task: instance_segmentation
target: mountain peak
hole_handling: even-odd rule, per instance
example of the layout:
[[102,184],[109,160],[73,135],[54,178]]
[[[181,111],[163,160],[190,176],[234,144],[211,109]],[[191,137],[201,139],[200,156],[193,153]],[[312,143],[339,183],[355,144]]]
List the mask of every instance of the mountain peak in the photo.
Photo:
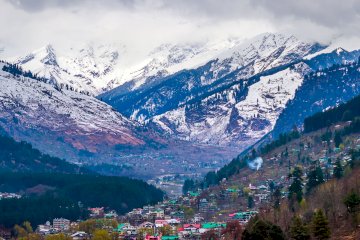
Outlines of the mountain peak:
[[346,50],[340,47],[336,48],[333,52],[336,52],[337,55],[339,55],[344,52],[348,52]]

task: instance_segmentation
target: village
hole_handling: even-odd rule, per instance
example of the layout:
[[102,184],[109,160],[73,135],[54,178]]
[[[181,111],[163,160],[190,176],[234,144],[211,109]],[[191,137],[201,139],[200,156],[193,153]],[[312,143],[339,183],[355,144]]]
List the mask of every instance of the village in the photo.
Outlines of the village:
[[[36,232],[42,235],[58,233],[65,233],[75,240],[80,239],[90,239],[93,232],[84,223],[96,225],[92,228],[100,228],[115,236],[119,239],[144,239],[148,240],[173,239],[201,239],[202,235],[209,231],[213,231],[219,235],[229,222],[235,221],[244,227],[252,217],[260,213],[271,200],[275,187],[281,189],[281,198],[285,198],[288,194],[287,190],[292,181],[289,175],[290,169],[301,162],[305,174],[315,164],[323,169],[325,181],[333,177],[336,158],[344,168],[351,159],[350,153],[352,149],[360,150],[360,139],[356,136],[346,139],[336,148],[332,139],[322,140],[317,136],[305,136],[294,141],[286,146],[278,148],[275,152],[263,155],[260,162],[256,164],[255,168],[250,166],[229,179],[223,179],[220,184],[203,190],[189,191],[185,194],[175,197],[167,198],[155,205],[134,209],[124,215],[118,215],[116,211],[101,207],[89,208],[90,220],[73,222],[63,218],[53,219],[52,224],[48,222],[38,226]],[[327,133],[321,133],[323,137]]]

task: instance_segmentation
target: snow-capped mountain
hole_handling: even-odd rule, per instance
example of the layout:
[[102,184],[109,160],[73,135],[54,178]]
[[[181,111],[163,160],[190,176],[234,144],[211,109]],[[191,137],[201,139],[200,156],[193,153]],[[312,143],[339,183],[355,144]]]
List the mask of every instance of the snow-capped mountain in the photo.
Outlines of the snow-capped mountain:
[[[99,96],[126,116],[139,121],[144,122],[164,133],[188,141],[219,145],[248,146],[255,142],[271,131],[289,102],[299,95],[298,91],[305,82],[305,76],[316,70],[326,68],[335,64],[340,64],[357,60],[359,55],[359,51],[349,52],[340,48],[328,54],[321,54],[310,59],[305,58],[323,49],[319,44],[303,42],[292,36],[286,37],[280,34],[264,34],[252,40],[239,45],[206,64],[195,69],[185,70],[158,80],[151,85],[142,87],[127,94],[120,93],[115,89]],[[338,89],[344,89],[345,85],[340,84]],[[349,96],[353,96],[357,91],[353,91]]]
[[[253,143],[254,139],[258,139],[270,131],[271,131],[278,117],[284,108],[287,102],[294,97],[296,89],[303,83],[302,73],[309,71],[308,65],[300,63],[295,65],[293,69],[288,68],[271,75],[263,76],[256,82],[247,87],[245,82],[243,86],[239,84],[235,85],[230,88],[207,97],[198,102],[183,106],[152,118],[151,122],[156,124],[164,130],[172,135],[176,135],[183,139],[205,143],[226,145],[242,143],[248,145]],[[248,94],[244,93],[246,87]]]
[[[348,52],[337,48],[334,52],[320,55],[312,59],[298,62],[268,71],[234,84],[230,87],[218,90],[209,95],[154,117],[149,120],[150,124],[154,124],[169,134],[192,141],[206,143],[225,145],[244,145],[248,146],[260,139],[275,128],[274,135],[291,129],[294,124],[300,124],[304,118],[316,112],[350,99],[360,93],[360,87],[356,68],[351,68],[353,73],[346,67],[337,71],[337,75],[332,74],[319,83],[319,78],[311,81],[312,72],[338,64],[344,64],[357,61],[360,55],[360,51]],[[316,74],[328,74],[320,72]]]
[[183,105],[188,102],[205,95],[215,90],[241,80],[246,79],[270,69],[297,61],[309,54],[311,54],[323,48],[319,44],[306,43],[299,40],[292,36],[285,36],[281,34],[263,34],[253,39],[237,45],[223,52],[203,65],[195,69],[180,71],[174,74],[164,78],[159,78],[147,85],[145,84],[139,88],[132,91],[125,91],[120,87],[100,95],[100,98],[109,103],[125,115],[139,121],[144,121]]
[[[150,52],[146,58],[134,64],[126,64],[127,49],[109,45],[87,45],[79,50],[75,48],[63,54],[49,45],[26,56],[12,61],[43,78],[41,82],[26,78],[12,77],[3,71],[4,83],[3,99],[9,99],[9,106],[5,105],[2,115],[2,125],[14,136],[33,143],[46,142],[56,156],[70,156],[77,160],[77,155],[68,153],[76,149],[78,155],[92,156],[99,161],[125,162],[137,171],[147,175],[150,167],[155,171],[160,166],[158,160],[165,162],[163,171],[186,172],[189,168],[177,169],[180,163],[199,169],[203,168],[197,161],[219,164],[220,160],[233,156],[271,132],[275,134],[287,130],[292,123],[302,122],[303,118],[314,112],[348,99],[358,93],[360,88],[352,74],[346,81],[328,79],[322,83],[307,76],[336,65],[358,61],[360,51],[349,52],[341,48],[326,52],[320,44],[302,41],[292,36],[267,33],[245,41],[236,39],[202,44],[164,44]],[[331,93],[336,88],[338,96],[325,101],[326,96],[316,92]],[[100,93],[97,100],[91,96]],[[310,111],[298,105],[309,106]],[[341,97],[343,91],[347,98]],[[94,157],[93,153],[101,153]]]
[[116,111],[109,105],[91,96],[64,89],[57,88],[48,83],[47,79],[39,78],[21,70],[15,65],[0,62],[0,133],[9,135],[18,141],[25,141],[30,143],[42,152],[65,159],[71,162],[92,165],[100,165],[104,163],[115,165],[115,174],[144,178],[148,178],[166,173],[206,172],[210,169],[215,169],[225,164],[224,159],[230,159],[237,154],[238,150],[220,147],[195,144],[174,139],[162,137],[151,129],[128,119]]
[[[100,101],[93,97],[80,94],[72,91],[56,89],[52,86],[37,80],[21,76],[14,76],[8,72],[0,70],[0,100],[1,98],[0,125],[4,130],[17,139],[30,141],[40,149],[45,149],[45,152],[52,153],[57,156],[65,157],[74,156],[68,152],[79,151],[93,153],[101,152],[104,146],[111,148],[117,145],[136,146],[146,145],[145,140],[136,129],[138,125],[124,117],[110,106]],[[0,63],[0,69],[4,67],[4,63]]]
[[134,90],[145,83],[149,83],[154,79],[163,77],[181,70],[185,68],[190,68],[204,63],[220,52],[232,47],[239,41],[235,39],[226,39],[228,40],[218,42],[202,44],[198,43],[194,44],[164,44],[151,51],[148,55],[133,63],[129,63],[127,59],[130,53],[127,51],[126,46],[119,46],[114,44],[104,45],[88,44],[81,48],[74,48],[64,51],[56,50],[52,45],[48,45],[35,51],[23,57],[15,57],[8,60],[19,65],[24,69],[35,73],[39,76],[49,78],[52,84],[57,85],[62,88],[75,90],[93,95],[97,95],[121,85],[124,91]]
[[115,72],[114,70],[120,56],[120,52],[111,48],[111,46],[105,46],[103,45],[96,48],[90,45],[88,45],[79,50],[72,49],[65,55],[60,54],[54,49],[52,45],[48,45],[22,57],[14,59],[10,61],[21,66],[23,69],[31,71],[39,76],[49,79],[53,85],[56,85],[64,89],[74,90],[80,92],[88,93],[92,95],[107,89],[109,82],[113,81]]
[[322,54],[306,62],[312,66],[317,66],[319,70],[313,72],[308,75],[301,86],[297,90],[294,98],[288,102],[284,110],[279,117],[273,130],[271,136],[276,138],[281,133],[291,130],[294,125],[300,126],[305,118],[326,109],[347,101],[360,94],[360,62],[358,59],[360,55],[360,50],[349,52],[341,48],[339,48],[328,54]]

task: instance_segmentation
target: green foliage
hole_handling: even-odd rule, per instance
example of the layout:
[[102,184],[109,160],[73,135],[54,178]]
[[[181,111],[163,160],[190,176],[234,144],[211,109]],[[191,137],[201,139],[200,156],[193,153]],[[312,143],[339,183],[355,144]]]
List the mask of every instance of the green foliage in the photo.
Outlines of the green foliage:
[[312,223],[312,233],[315,238],[315,239],[322,240],[330,239],[331,235],[330,226],[329,228],[329,223],[326,217],[321,209],[315,211],[313,216]]
[[15,225],[13,230],[14,232],[15,237],[19,238],[23,238],[27,237],[28,233],[24,228],[18,225]]
[[249,159],[248,155],[242,158],[238,157],[233,159],[230,163],[222,167],[219,171],[215,172],[212,171],[207,173],[202,184],[203,186],[201,187],[206,187],[218,184],[221,180],[225,178],[226,179],[240,172],[240,170],[247,166],[247,162]]
[[302,175],[303,175],[302,171],[300,167],[295,167],[295,168],[291,174],[290,173],[290,177],[292,177],[292,183],[289,188],[289,193],[288,197],[291,199],[294,197],[292,196],[296,196],[297,201],[300,203],[303,197],[303,190],[302,192],[303,186],[303,182]]
[[334,172],[333,174],[335,178],[339,179],[343,176],[344,172],[344,170],[341,164],[340,159],[337,159],[336,164],[335,162]]
[[79,230],[82,231],[92,234],[94,233],[96,229],[110,228],[112,229],[117,227],[118,223],[116,220],[108,219],[88,219],[88,220],[80,222],[79,225]]
[[306,186],[307,192],[308,193],[310,193],[312,189],[313,189],[317,186],[323,183],[324,182],[324,178],[322,170],[320,166],[316,166],[311,170],[309,171],[308,176],[308,181]]
[[191,179],[186,179],[184,183],[183,188],[182,187],[183,194],[187,194],[190,190],[191,191],[195,190],[196,187],[195,182]]
[[135,239],[142,240],[147,236],[145,235],[154,235],[154,229],[152,228],[140,228],[139,230],[138,228],[137,234],[137,238]]
[[248,197],[248,208],[250,209],[254,207],[254,200],[252,196],[250,194]]
[[281,192],[280,187],[276,187],[276,188],[273,193],[272,196],[272,200],[273,206],[275,209],[279,209],[282,195],[281,196]]
[[342,104],[335,108],[328,110],[324,112],[320,112],[312,116],[305,119],[304,122],[304,131],[307,132],[315,131],[324,128],[341,121],[348,121],[353,120],[360,115],[360,95],[351,100],[346,103]]
[[289,133],[284,133],[280,134],[278,139],[267,144],[262,148],[261,147],[261,152],[262,154],[266,154],[279,147],[284,145],[292,140],[300,138],[300,134],[296,128],[291,132]]
[[111,236],[109,234],[106,230],[98,229],[94,231],[92,238],[92,240],[111,240]]
[[164,226],[159,228],[158,227],[159,234],[160,232],[163,236],[167,236],[172,235],[172,230],[171,226],[167,225]]
[[323,134],[321,136],[321,140],[324,141],[329,142],[331,140],[332,136],[332,132],[329,130],[328,130]]
[[334,138],[335,147],[339,147],[342,142],[342,140],[340,132],[336,132]]
[[55,173],[51,174],[45,173],[40,174],[22,173],[4,173],[0,175],[0,191],[15,192],[23,191],[37,186],[46,187],[46,194],[40,195],[32,195],[26,196],[20,199],[8,199],[0,200],[0,223],[9,226],[28,220],[33,224],[39,224],[55,217],[63,216],[73,221],[86,214],[80,208],[78,204],[79,200],[86,207],[102,206],[111,208],[120,213],[124,213],[134,208],[140,207],[144,205],[157,203],[162,200],[163,196],[162,191],[140,180],[131,179],[124,177],[114,177],[90,175],[63,174]]
[[291,239],[298,240],[306,240],[310,239],[310,235],[309,230],[302,220],[299,216],[295,216],[292,220],[290,228],[290,232],[289,234]]
[[52,157],[46,154],[42,154],[39,150],[32,148],[31,144],[24,142],[17,142],[13,139],[9,137],[5,136],[0,136],[0,171],[33,172],[50,172],[73,173],[91,173],[90,171],[77,166],[73,164],[67,162],[58,158]]
[[355,167],[360,165],[360,150],[351,150],[351,160],[349,164],[351,168],[355,168]]
[[352,192],[347,195],[344,200],[344,204],[345,204],[349,213],[353,214],[359,211],[360,203],[360,198],[359,194],[356,193],[352,191]]
[[69,236],[62,233],[58,233],[60,234],[53,234],[45,236],[45,240],[71,240],[73,239]]
[[[55,197],[49,194],[47,194],[37,197],[24,197],[20,199],[6,199],[0,200],[0,224],[9,227],[13,226],[15,224],[28,220],[33,224],[36,225],[43,223],[56,217],[62,216],[69,219],[73,220],[77,220],[81,215],[81,210],[76,203],[63,198]],[[23,228],[26,233],[27,231]]]
[[257,239],[276,240],[285,240],[285,237],[283,232],[280,227],[268,221],[263,220],[259,219],[256,218],[247,225],[245,230],[244,231],[242,236],[242,240],[253,240]]

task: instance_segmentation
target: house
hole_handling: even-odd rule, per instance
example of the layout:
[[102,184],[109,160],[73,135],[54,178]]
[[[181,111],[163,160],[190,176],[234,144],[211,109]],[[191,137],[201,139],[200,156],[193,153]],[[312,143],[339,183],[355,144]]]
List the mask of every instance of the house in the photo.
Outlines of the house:
[[246,224],[251,218],[252,217],[259,213],[256,211],[247,211],[245,212],[239,212],[237,213],[229,214],[229,218],[232,220],[237,220],[241,223],[239,224]]
[[165,220],[169,223],[167,224],[174,225],[179,225],[181,223],[180,220],[176,219],[167,219],[169,220]]
[[154,226],[154,224],[150,222],[145,222],[141,223],[138,227],[139,228],[153,228]]
[[199,230],[201,226],[200,224],[184,224],[183,229],[186,232],[191,233],[195,233],[199,232]]
[[155,215],[155,216],[157,219],[164,218],[164,210],[162,209],[157,209],[153,212]]
[[166,220],[155,220],[155,225],[157,228],[167,226],[165,225],[169,225],[168,221]]
[[118,224],[117,228],[113,230],[120,233],[124,233],[128,235],[133,235],[137,233],[137,232],[136,228],[128,223],[120,223],[122,224]]
[[161,236],[151,236],[149,235],[145,237],[145,240],[161,240]]
[[199,203],[199,212],[206,213],[204,212],[208,212],[209,203],[208,203],[207,199],[203,198],[205,199],[201,199]]
[[184,211],[177,211],[172,213],[171,212],[170,216],[176,219],[179,219],[180,221],[184,221],[185,217]]
[[49,221],[48,221],[43,225],[38,225],[37,230],[36,228],[36,232],[41,233],[39,234],[46,235],[51,233],[51,231],[52,227]]
[[79,231],[75,232],[75,233],[71,235],[71,238],[74,240],[83,240],[90,239],[89,235],[86,233],[82,231]]
[[204,223],[201,226],[201,228],[209,230],[212,229],[216,229],[225,228],[226,226],[226,224],[224,223],[208,222]]
[[104,207],[99,207],[95,208],[88,208],[88,209],[90,212],[90,217],[100,217],[104,216]]
[[53,220],[53,227],[54,229],[62,231],[66,231],[70,229],[70,220],[63,218],[56,218],[54,219]]
[[115,210],[111,210],[111,211],[105,214],[104,217],[107,218],[117,218],[118,216]]

